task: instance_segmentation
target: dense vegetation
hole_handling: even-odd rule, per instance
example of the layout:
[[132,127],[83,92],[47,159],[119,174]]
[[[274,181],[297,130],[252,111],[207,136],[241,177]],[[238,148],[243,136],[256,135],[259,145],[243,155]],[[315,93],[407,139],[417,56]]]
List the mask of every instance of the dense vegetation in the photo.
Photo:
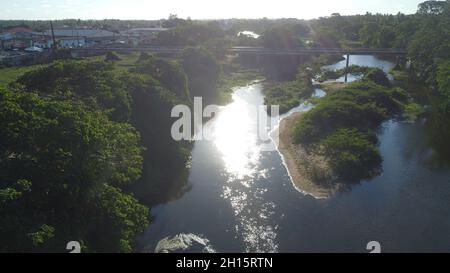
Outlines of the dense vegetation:
[[[0,201],[2,216],[0,227],[1,251],[64,251],[66,242],[73,240],[81,241],[84,251],[101,252],[128,252],[134,250],[136,237],[145,229],[149,222],[149,206],[175,198],[187,189],[185,177],[190,153],[190,143],[185,141],[177,142],[172,139],[170,130],[174,120],[169,116],[173,105],[182,103],[190,106],[192,98],[188,88],[193,89],[193,95],[217,98],[216,83],[220,69],[212,56],[204,49],[189,49],[179,61],[159,58],[144,54],[127,70],[117,68],[116,62],[120,60],[116,54],[108,54],[105,60],[90,61],[76,60],[57,61],[49,65],[37,66],[0,90],[0,156]],[[205,62],[210,65],[200,66],[198,61]]]
[[189,83],[189,87],[192,97],[202,97],[204,103],[212,103],[218,101],[217,83],[220,73],[220,67],[212,54],[207,50],[203,48],[188,48],[182,53],[181,60],[181,65],[186,72]]
[[112,121],[103,111],[91,110],[79,100],[55,100],[32,93],[14,89],[0,91],[0,122],[1,126],[0,165],[0,208],[2,215],[0,226],[1,250],[32,251],[63,251],[67,242],[76,238],[82,242],[85,249],[89,251],[132,251],[135,238],[148,225],[148,209],[142,205],[129,193],[123,190],[140,176],[142,165],[142,148],[139,144],[139,134],[131,125]]
[[[429,85],[430,106],[429,121],[433,134],[432,140],[440,153],[450,153],[450,1],[442,1],[427,1],[421,4],[416,14],[342,16],[338,14],[309,21],[293,19],[270,20],[266,18],[255,20],[232,19],[230,28],[222,28],[219,21],[197,22],[181,19],[173,15],[162,21],[130,21],[110,20],[96,21],[62,20],[54,22],[54,26],[85,26],[118,31],[133,27],[171,27],[169,31],[160,33],[154,44],[191,46],[177,59],[170,60],[142,54],[136,62],[129,63],[127,69],[117,69],[124,56],[110,53],[103,60],[91,61],[72,60],[68,51],[59,51],[51,60],[60,59],[48,65],[19,68],[15,71],[2,69],[0,79],[0,251],[64,251],[67,241],[79,240],[85,251],[133,252],[136,238],[149,223],[149,207],[178,196],[188,189],[185,178],[190,152],[190,142],[174,142],[170,135],[172,106],[181,102],[190,106],[193,96],[202,96],[207,104],[222,100],[223,86],[241,77],[236,76],[224,77],[225,49],[231,46],[262,46],[275,49],[290,49],[298,47],[351,47],[406,48],[411,68],[396,67],[396,71],[404,70],[411,82]],[[393,88],[381,70],[350,66],[350,72],[365,74],[363,79],[318,100],[316,107],[300,118],[292,133],[296,143],[305,144],[323,155],[341,180],[351,182],[370,177],[378,172],[382,159],[377,148],[376,130],[382,122],[406,110],[416,108],[402,89]],[[311,73],[334,58],[321,56],[295,57],[267,57],[259,59],[249,56],[240,56],[235,62],[253,68],[257,65],[271,82],[266,89],[266,105],[280,105],[280,112],[286,112],[312,92]],[[27,25],[38,31],[50,28],[47,21],[0,21],[0,27]],[[337,78],[345,72],[340,70],[324,73],[321,79]],[[236,34],[244,30],[252,30],[261,35],[258,39]],[[24,74],[15,81],[17,71]]]
[[280,114],[287,112],[291,109],[299,104],[301,100],[307,98],[312,94],[313,90],[312,82],[310,74],[304,67],[300,68],[294,81],[283,82],[279,83],[271,83],[267,84],[264,90],[265,98],[265,104],[270,106],[273,105],[278,105]]
[[352,83],[345,87],[318,100],[315,108],[301,116],[293,130],[293,138],[296,143],[307,144],[316,152],[323,154],[339,179],[345,182],[352,182],[371,177],[380,168],[381,158],[376,146],[377,142],[375,132],[382,122],[401,112],[408,103],[408,97],[405,91],[399,88],[389,88],[375,83],[368,78],[367,79]]

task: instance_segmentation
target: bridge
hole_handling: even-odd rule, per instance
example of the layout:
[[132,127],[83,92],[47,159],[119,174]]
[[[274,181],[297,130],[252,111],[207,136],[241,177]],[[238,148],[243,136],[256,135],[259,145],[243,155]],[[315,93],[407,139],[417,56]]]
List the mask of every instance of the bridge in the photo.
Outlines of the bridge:
[[[232,47],[226,50],[230,53],[241,55],[255,55],[259,63],[260,56],[269,56],[267,55],[277,56],[314,55],[319,54],[335,54],[346,55],[346,70],[348,71],[350,55],[386,55],[395,56],[398,64],[400,57],[406,56],[407,52],[403,49],[368,48],[308,48],[286,49],[272,49],[261,47]],[[176,55],[182,52],[187,47],[179,46],[159,46],[137,47],[115,46],[111,47],[99,47],[77,48],[72,49],[73,52],[88,53],[113,51],[121,53],[126,52],[148,52],[156,54],[161,54]],[[347,82],[348,73],[346,72],[345,75],[345,82]]]
[[[378,55],[376,54],[401,56],[406,55],[406,50],[402,49],[390,49],[368,48],[356,48],[352,49],[340,48],[309,48],[287,49],[271,49],[260,47],[232,47],[226,50],[230,53],[239,54],[268,55],[302,55],[325,54],[359,55]],[[116,46],[112,47],[108,47],[103,47],[72,48],[72,51],[77,52],[101,52],[105,51],[128,52],[148,52],[158,54],[175,54],[180,53],[187,47],[181,46],[158,46],[136,47]]]

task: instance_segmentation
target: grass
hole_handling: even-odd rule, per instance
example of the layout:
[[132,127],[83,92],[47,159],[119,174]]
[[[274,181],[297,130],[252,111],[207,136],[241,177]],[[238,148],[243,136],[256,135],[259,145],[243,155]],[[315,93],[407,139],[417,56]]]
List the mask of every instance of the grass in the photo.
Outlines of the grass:
[[9,83],[13,82],[18,78],[25,73],[34,69],[42,65],[30,65],[28,66],[14,67],[4,68],[0,69],[0,87],[6,87]]
[[[218,82],[219,102],[221,104],[225,104],[230,102],[233,88],[240,86],[244,86],[256,80],[262,80],[265,78],[256,70],[246,69],[242,69],[235,72],[225,74],[222,74]],[[43,65],[31,65],[27,66],[4,68],[0,68],[0,87],[6,87],[9,83],[13,82],[23,74],[36,68]],[[117,70],[128,70],[134,66],[140,55],[139,51],[130,53],[117,53],[121,60],[115,62]],[[95,61],[105,60],[105,55],[92,56],[83,59]]]
[[[117,53],[121,60],[115,62],[117,66],[118,69],[128,70],[134,66],[140,55],[140,53],[138,52],[132,52],[130,53]],[[94,60],[98,61],[106,59],[105,58],[105,54],[101,55],[89,57],[85,58],[89,60]]]
[[401,70],[396,70],[392,69],[389,73],[393,76],[394,80],[399,81],[406,81],[409,77],[408,72]]
[[417,119],[417,117],[426,112],[425,108],[419,104],[412,102],[409,103],[404,105],[403,113],[403,117],[408,121],[413,122]]
[[[10,67],[4,68],[0,68],[0,88],[8,86],[12,82],[13,82],[22,75],[27,72],[37,68],[44,65],[30,65],[26,66]],[[132,67],[139,57],[140,53],[136,52],[126,54],[118,54],[121,60],[116,62],[118,70],[119,69],[127,70]],[[104,60],[105,55],[99,55],[97,56],[89,57],[85,59],[92,60]]]

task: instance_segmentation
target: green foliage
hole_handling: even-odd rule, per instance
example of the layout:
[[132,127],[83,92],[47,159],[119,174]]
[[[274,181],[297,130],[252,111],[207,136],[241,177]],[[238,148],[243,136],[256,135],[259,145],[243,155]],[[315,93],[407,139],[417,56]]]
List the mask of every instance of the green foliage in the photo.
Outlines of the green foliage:
[[345,181],[354,181],[370,177],[376,173],[381,161],[379,154],[375,146],[377,141],[375,136],[372,132],[384,121],[403,110],[409,99],[404,90],[397,88],[387,88],[369,81],[358,81],[351,84],[318,100],[316,107],[301,116],[292,131],[293,140],[297,143],[309,144],[313,147],[319,147],[327,158],[334,172]]
[[109,52],[106,53],[105,57],[105,61],[115,62],[116,61],[120,61],[121,59],[117,54],[117,53],[109,51]]
[[379,152],[375,146],[373,141],[377,137],[370,136],[355,129],[344,128],[336,130],[336,131],[320,141],[322,152],[328,160],[331,167],[340,179],[353,182],[372,177],[381,167],[382,159]]
[[403,115],[407,121],[415,121],[417,118],[419,116],[424,113],[425,113],[425,111],[424,107],[416,103],[409,103],[405,105],[404,104]]
[[103,61],[59,61],[23,74],[15,83],[10,84],[10,90],[1,90],[0,97],[0,210],[4,217],[0,221],[1,250],[30,251],[64,251],[64,244],[75,239],[81,242],[85,251],[98,252],[129,252],[134,249],[135,239],[148,224],[148,209],[139,203],[130,192],[138,194],[141,202],[152,205],[168,200],[174,194],[174,188],[182,188],[190,151],[190,143],[173,141],[169,131],[174,120],[170,116],[171,108],[176,104],[190,102],[186,75],[178,62],[142,55],[132,64],[133,71],[118,70],[117,65]]
[[244,86],[256,80],[262,80],[265,78],[261,74],[254,70],[246,70],[239,68],[235,69],[237,70],[229,71],[226,73],[221,73],[220,77],[218,81],[218,92],[220,97],[219,102],[221,104],[225,104],[231,101],[231,97],[232,93],[237,86]]
[[391,87],[391,84],[386,74],[382,69],[378,68],[372,68],[364,74],[363,80],[369,80],[379,85],[386,87]]
[[280,114],[288,112],[291,109],[300,104],[301,100],[311,95],[313,88],[311,80],[311,76],[308,71],[304,68],[300,68],[295,81],[280,83],[275,83],[269,86],[264,90],[265,94],[265,104],[270,106],[271,105],[278,105]]
[[171,91],[181,99],[187,101],[191,100],[190,99],[187,76],[182,67],[176,61],[163,59],[164,58],[158,58],[148,55],[142,55],[137,62],[135,67],[132,71],[140,73],[145,75],[150,76],[157,80],[162,86]]
[[446,7],[449,3],[448,1],[426,1],[424,2],[419,4],[418,14],[433,15],[439,15],[443,13]]
[[203,44],[204,47],[213,54],[216,59],[222,61],[226,60],[226,56],[228,52],[228,51],[232,46],[232,40],[225,38],[214,38],[206,41]]
[[59,60],[69,60],[73,59],[70,49],[66,49],[62,48],[63,49],[58,49],[53,51],[51,54],[49,59],[52,61]]
[[313,37],[313,47],[324,48],[340,48],[341,46],[338,35],[332,28],[323,26],[315,29]]
[[186,20],[179,18],[178,17],[176,14],[170,14],[168,18],[169,19],[162,19],[162,24],[161,22],[162,27],[167,28],[172,28],[183,25],[191,22],[189,21],[191,20]]
[[123,79],[128,77],[126,72],[117,73],[112,64],[100,61],[58,61],[48,66],[42,67],[25,74],[16,81],[23,86],[26,90],[39,92],[41,94],[57,99],[82,99],[83,102],[93,109],[105,109],[109,111],[112,119],[118,121],[128,121],[130,113],[131,98],[124,83]]
[[394,42],[396,38],[396,34],[394,29],[392,26],[385,24],[381,24],[375,21],[367,21],[364,25],[360,31],[360,35],[363,45],[370,46],[380,48],[388,48],[392,47]]
[[191,24],[184,24],[168,30],[159,33],[157,39],[155,43],[159,45],[180,46],[196,46],[200,45],[210,39],[220,38],[224,38],[224,33],[222,29],[216,24],[200,23],[193,23]]
[[447,100],[450,100],[450,59],[448,59],[443,61],[443,62],[439,64],[437,74],[437,85],[439,90],[441,94],[447,98]]
[[[130,84],[129,89],[131,92],[133,100],[131,122],[140,131],[142,144],[146,149],[142,177],[138,182],[134,191],[139,199],[149,205],[154,205],[168,200],[174,192],[174,182],[185,181],[179,178],[186,169],[186,165],[190,155],[190,143],[186,142],[178,142],[174,140],[171,135],[171,126],[176,119],[171,117],[172,106],[186,102],[181,100],[173,93],[164,88],[154,79],[148,76],[140,75],[136,75],[129,79]],[[183,190],[182,186],[177,190]]]
[[263,46],[270,49],[294,49],[300,47],[302,44],[300,40],[295,36],[293,31],[286,27],[274,27],[269,29],[263,33],[262,38],[261,36]]
[[[99,191],[106,185],[110,187],[125,187],[139,178],[142,167],[142,149],[139,144],[139,135],[130,124],[113,122],[102,112],[88,110],[82,102],[71,100],[56,100],[15,89],[16,90],[0,90],[0,189],[2,217],[0,223],[1,250],[32,251],[64,251],[63,246],[69,241],[75,239],[85,242],[90,251],[101,251],[102,248],[89,239],[91,232],[97,228],[94,219],[101,211],[93,215],[88,213],[94,210],[93,204]],[[135,237],[145,226],[145,220],[148,216],[145,210],[134,210],[117,220],[125,226],[122,237],[107,237],[112,243],[124,241],[133,246]],[[109,251],[124,251],[120,248],[110,248]],[[135,222],[135,226],[128,225]]]
[[43,224],[39,229],[38,231],[27,234],[30,239],[31,239],[34,246],[37,247],[44,245],[48,240],[54,237],[54,233],[55,229],[52,227],[45,224]]
[[141,52],[136,63],[139,64],[143,63],[150,60],[155,57],[153,55],[149,54],[146,52]]
[[19,179],[16,183],[14,183],[8,187],[0,189],[0,205],[4,205],[11,201],[15,200],[22,196],[23,193],[26,192],[30,191],[31,186],[31,182],[27,180],[23,179]]
[[204,102],[204,103],[213,102],[218,100],[217,83],[220,73],[220,67],[213,55],[207,50],[203,48],[188,48],[183,51],[181,58],[181,63],[184,70],[187,75],[189,83],[189,89],[191,97],[202,97]]
[[[92,211],[88,212],[91,219],[91,225],[96,226],[89,235],[88,238],[90,248],[100,252],[111,252],[111,250],[116,250],[122,252],[131,252],[134,248],[133,243],[137,235],[142,233],[149,223],[148,219],[149,209],[141,204],[131,195],[125,193],[119,189],[108,185],[104,185],[95,196],[92,201]],[[111,238],[119,238],[119,240],[111,240]]]
[[4,68],[0,69],[0,88],[5,88],[10,84],[17,80],[20,76],[29,71],[36,69],[36,68],[42,66],[40,65],[32,65],[28,66],[14,67]]

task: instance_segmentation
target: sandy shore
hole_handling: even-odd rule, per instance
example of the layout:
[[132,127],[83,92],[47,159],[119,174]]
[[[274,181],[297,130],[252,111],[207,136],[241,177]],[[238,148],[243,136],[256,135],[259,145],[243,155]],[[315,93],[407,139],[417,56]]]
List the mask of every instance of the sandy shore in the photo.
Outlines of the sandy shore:
[[282,120],[275,134],[279,132],[278,149],[282,157],[291,179],[296,189],[299,191],[317,198],[328,198],[335,194],[340,188],[339,184],[333,183],[332,173],[324,158],[320,156],[308,153],[302,145],[294,144],[291,137],[291,132],[296,120],[299,118],[302,113],[295,113]]

